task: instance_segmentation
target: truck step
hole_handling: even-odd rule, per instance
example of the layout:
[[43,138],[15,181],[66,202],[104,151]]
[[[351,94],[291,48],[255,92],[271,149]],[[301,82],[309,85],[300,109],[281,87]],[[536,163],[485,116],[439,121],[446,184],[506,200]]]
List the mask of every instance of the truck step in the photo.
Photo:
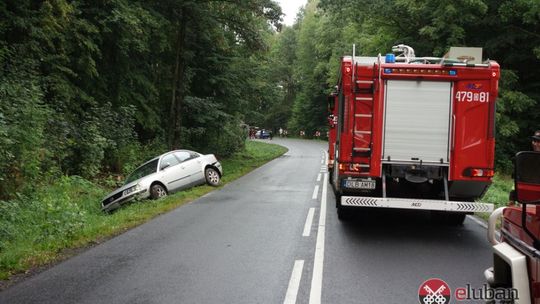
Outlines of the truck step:
[[357,147],[353,148],[354,151],[363,152],[369,152],[372,150],[369,148],[364,148]]
[[455,212],[484,212],[488,213],[492,212],[494,207],[493,204],[466,202],[455,201],[416,199],[396,198],[367,197],[355,196],[342,196],[341,202],[342,206],[360,207],[396,208],[401,209],[433,210]]
[[373,97],[356,97],[355,100],[360,101],[371,101],[369,102],[373,101]]
[[368,85],[372,85],[374,82],[371,80],[357,80],[356,82],[357,84]]

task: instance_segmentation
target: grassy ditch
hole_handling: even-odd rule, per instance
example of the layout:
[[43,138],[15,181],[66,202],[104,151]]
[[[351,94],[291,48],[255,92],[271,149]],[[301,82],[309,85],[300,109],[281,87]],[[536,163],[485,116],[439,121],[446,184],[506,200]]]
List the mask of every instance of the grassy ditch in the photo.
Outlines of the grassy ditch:
[[[158,201],[144,201],[124,206],[112,214],[108,215],[101,212],[99,201],[112,189],[106,189],[79,177],[61,177],[53,184],[41,188],[31,197],[21,196],[14,200],[5,202],[0,201],[0,280],[6,280],[12,275],[65,258],[68,249],[80,248],[101,242],[149,220],[160,214],[167,212],[216,189],[205,185],[182,191]],[[236,154],[229,158],[221,160],[224,170],[222,185],[232,181],[286,152],[286,148],[271,144],[249,141],[246,145],[246,150]]]

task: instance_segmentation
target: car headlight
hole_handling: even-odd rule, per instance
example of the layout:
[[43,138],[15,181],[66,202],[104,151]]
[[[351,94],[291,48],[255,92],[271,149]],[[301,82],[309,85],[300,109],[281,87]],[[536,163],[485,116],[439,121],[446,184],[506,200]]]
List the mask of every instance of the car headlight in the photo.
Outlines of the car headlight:
[[126,196],[134,192],[136,192],[140,190],[141,188],[139,184],[136,185],[131,187],[123,191],[122,195],[125,196]]

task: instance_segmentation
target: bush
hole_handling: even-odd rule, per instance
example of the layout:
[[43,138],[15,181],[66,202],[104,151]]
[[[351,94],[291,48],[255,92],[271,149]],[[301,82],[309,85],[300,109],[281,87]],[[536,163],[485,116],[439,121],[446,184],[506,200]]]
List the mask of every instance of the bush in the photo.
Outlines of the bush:
[[16,71],[12,73],[7,73],[0,77],[0,181],[4,181],[0,185],[0,199],[13,197],[14,193],[22,191],[24,186],[33,184],[42,174],[41,162],[46,154],[43,148],[45,138],[46,118],[51,111],[42,103],[42,92],[37,85],[37,81],[33,75]]
[[11,243],[54,244],[51,246],[63,246],[65,242],[69,242],[74,235],[84,226],[87,213],[99,212],[99,205],[92,199],[91,203],[85,204],[84,197],[91,194],[95,195],[96,187],[91,183],[77,176],[60,178],[55,184],[40,189],[35,196],[28,196],[20,195],[9,201],[0,201],[0,251],[4,250]]

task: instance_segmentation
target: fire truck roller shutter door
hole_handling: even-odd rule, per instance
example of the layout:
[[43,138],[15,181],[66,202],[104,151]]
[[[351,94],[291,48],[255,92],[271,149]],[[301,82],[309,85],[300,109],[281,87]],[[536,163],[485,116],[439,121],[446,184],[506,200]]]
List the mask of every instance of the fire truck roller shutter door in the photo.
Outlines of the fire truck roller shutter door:
[[417,81],[389,80],[386,85],[384,143],[383,160],[394,162],[418,162],[440,164],[448,164],[449,158],[450,117],[451,109],[451,95],[452,87],[451,82]]

